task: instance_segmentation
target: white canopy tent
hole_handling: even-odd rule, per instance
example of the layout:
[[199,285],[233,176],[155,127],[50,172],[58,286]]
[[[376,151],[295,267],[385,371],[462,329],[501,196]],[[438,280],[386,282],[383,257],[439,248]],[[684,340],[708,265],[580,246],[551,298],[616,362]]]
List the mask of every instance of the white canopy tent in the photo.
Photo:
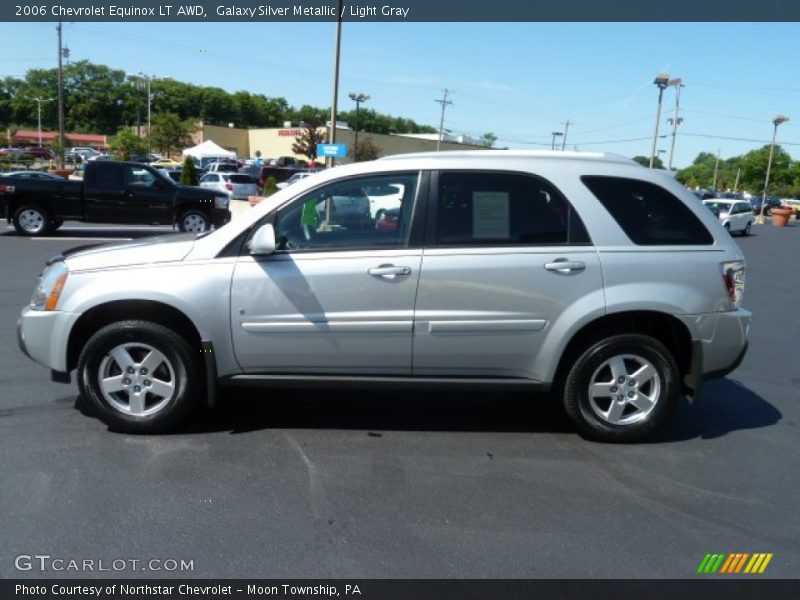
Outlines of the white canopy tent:
[[236,153],[225,149],[215,143],[209,139],[194,147],[183,150],[183,156],[191,156],[198,159],[208,158],[212,157],[217,158],[223,157],[228,158],[236,158]]

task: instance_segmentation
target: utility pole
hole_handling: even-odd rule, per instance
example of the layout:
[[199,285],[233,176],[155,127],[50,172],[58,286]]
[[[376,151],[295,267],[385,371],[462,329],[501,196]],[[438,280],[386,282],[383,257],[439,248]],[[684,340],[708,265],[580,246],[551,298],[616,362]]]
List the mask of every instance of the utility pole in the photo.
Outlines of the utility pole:
[[62,34],[62,23],[60,20],[57,25],[58,43],[58,127],[59,131],[58,148],[58,165],[60,169],[64,169],[64,106],[63,83],[63,63]]
[[733,191],[735,194],[738,190],[738,184],[739,182],[741,169],[737,167],[737,172],[735,180],[735,183]]
[[681,88],[685,87],[680,78],[677,78],[675,83],[676,91],[676,99],[674,116],[672,120],[672,136],[670,153],[669,157],[668,170],[671,171],[673,163],[673,157],[675,145],[677,129],[678,125],[682,124],[683,119],[679,117],[679,105]]
[[551,149],[555,151],[555,142],[557,137],[565,135],[561,132],[557,131],[553,131],[554,132],[551,132],[552,136]]
[[[337,5],[337,23],[335,37],[335,46],[334,77],[333,86],[329,136],[329,144],[336,144],[336,125],[338,104],[339,70],[340,65],[341,35],[343,14],[343,0],[338,0]],[[335,167],[335,157],[331,156],[329,162],[329,167]]]
[[713,180],[712,188],[716,193],[717,189],[717,184],[718,170],[720,158],[721,149],[718,149],[715,166]]
[[441,113],[439,133],[437,143],[436,151],[439,151],[443,135],[444,125],[444,118],[446,106],[454,103],[447,99],[450,92],[446,87],[443,91],[443,97],[441,100],[437,99],[433,101],[441,104]]
[[562,144],[561,150],[564,151],[565,150],[567,137],[569,126],[571,123],[569,119],[564,123],[565,127],[563,135]]

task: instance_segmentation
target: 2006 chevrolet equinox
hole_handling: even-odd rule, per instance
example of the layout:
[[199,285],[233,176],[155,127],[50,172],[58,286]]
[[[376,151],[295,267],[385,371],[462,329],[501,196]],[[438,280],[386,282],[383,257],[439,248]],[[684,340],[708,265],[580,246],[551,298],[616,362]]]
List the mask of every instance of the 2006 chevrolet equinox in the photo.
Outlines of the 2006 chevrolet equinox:
[[212,233],[173,235],[68,252],[49,261],[20,320],[18,337],[24,352],[66,382],[75,368],[80,391],[95,413],[115,431],[160,432],[174,427],[204,403],[213,404],[218,383],[262,385],[477,386],[555,392],[582,435],[604,441],[636,441],[664,423],[682,393],[695,398],[702,381],[732,372],[745,353],[751,316],[741,305],[744,283],[744,256],[711,212],[669,175],[612,155],[562,152],[478,151],[403,155],[332,169],[308,178],[272,196],[240,219]]

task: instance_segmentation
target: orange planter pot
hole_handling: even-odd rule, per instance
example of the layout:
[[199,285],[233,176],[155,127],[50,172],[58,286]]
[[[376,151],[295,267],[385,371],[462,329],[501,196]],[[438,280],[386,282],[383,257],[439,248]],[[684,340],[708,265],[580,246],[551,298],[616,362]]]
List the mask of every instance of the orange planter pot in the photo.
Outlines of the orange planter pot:
[[786,208],[773,208],[771,210],[772,222],[773,226],[779,227],[783,227],[788,225],[789,219],[793,213],[792,209]]

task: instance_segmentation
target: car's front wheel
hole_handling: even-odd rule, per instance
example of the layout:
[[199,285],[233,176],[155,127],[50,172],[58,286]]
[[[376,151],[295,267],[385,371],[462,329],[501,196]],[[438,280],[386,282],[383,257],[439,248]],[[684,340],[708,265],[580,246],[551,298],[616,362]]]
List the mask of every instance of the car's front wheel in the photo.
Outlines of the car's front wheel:
[[78,361],[78,380],[80,391],[95,414],[113,430],[131,433],[156,433],[170,430],[185,420],[197,405],[203,384],[197,353],[182,336],[162,325],[146,321],[130,320],[109,324],[92,336],[85,345]]
[[580,353],[567,375],[564,385],[564,402],[567,413],[584,437],[605,442],[630,442],[640,440],[661,425],[668,417],[677,402],[679,391],[679,371],[672,353],[655,338],[640,334],[617,334],[596,341]]
[[744,236],[749,236],[751,233],[752,221],[748,221],[745,227],[742,232],[743,237]]

